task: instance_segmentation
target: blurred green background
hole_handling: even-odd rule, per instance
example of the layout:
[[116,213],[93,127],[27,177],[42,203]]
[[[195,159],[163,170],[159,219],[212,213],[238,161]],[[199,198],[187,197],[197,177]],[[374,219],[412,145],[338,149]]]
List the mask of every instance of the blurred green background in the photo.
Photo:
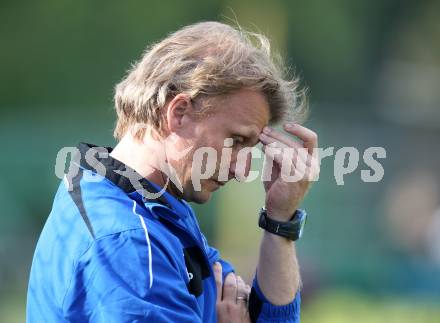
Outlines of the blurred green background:
[[[25,318],[26,288],[34,247],[50,208],[59,180],[53,171],[58,150],[84,141],[102,145],[114,145],[112,131],[115,119],[112,102],[113,88],[133,62],[139,58],[146,45],[185,25],[204,20],[238,21],[243,27],[263,32],[273,40],[273,47],[283,55],[309,89],[311,114],[306,124],[319,133],[321,147],[356,147],[360,153],[359,168],[344,177],[345,185],[337,185],[334,176],[334,156],[323,159],[320,179],[312,188],[304,203],[310,217],[304,237],[297,244],[304,286],[302,323],[440,322],[440,133],[440,1],[363,0],[261,1],[240,0],[232,1],[68,1],[58,0],[20,1],[0,0],[0,136],[2,145],[0,163],[0,317],[2,322],[23,322]],[[256,225],[258,209],[262,206],[264,197],[261,185],[255,182],[242,184],[231,183],[217,193],[208,205],[196,206],[201,224],[211,244],[221,249],[224,258],[231,260],[245,278],[252,279],[257,258],[260,232]],[[369,168],[362,160],[363,150],[373,146],[385,147],[387,158],[379,160],[385,169],[384,178],[378,183],[363,183],[360,170]]]

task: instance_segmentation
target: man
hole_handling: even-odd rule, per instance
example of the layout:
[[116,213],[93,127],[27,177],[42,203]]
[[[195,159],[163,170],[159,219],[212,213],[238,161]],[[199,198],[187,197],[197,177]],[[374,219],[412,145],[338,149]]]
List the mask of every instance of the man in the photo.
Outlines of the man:
[[[284,123],[285,134],[271,129],[267,125],[281,120],[298,99],[296,82],[282,79],[281,72],[272,61],[267,40],[259,35],[251,35],[220,23],[205,22],[183,28],[147,50],[142,58],[116,88],[115,103],[118,117],[115,132],[118,143],[114,149],[81,144],[67,174],[56,195],[53,207],[36,247],[29,284],[27,311],[27,322],[299,322],[300,302],[300,278],[294,243],[300,235],[306,214],[298,208],[311,181],[318,173],[318,165],[314,150],[317,146],[317,137],[314,132],[295,123]],[[196,218],[188,202],[206,203],[213,192],[235,177],[242,179],[249,175],[251,157],[246,149],[260,142],[266,154],[265,207],[261,212],[259,224],[265,229],[260,248],[260,256],[252,289],[235,274],[231,265],[220,258],[218,251],[208,245],[198,226]],[[299,180],[289,182],[290,168],[286,171],[280,149],[297,151],[287,162],[301,175]],[[203,151],[211,153],[205,161]],[[288,133],[303,141],[294,140]],[[298,153],[302,147],[306,154]]]

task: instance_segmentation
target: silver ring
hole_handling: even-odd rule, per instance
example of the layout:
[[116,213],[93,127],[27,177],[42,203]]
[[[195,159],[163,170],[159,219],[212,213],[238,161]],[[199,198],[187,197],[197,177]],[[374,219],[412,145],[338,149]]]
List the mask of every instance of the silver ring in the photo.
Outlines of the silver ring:
[[247,296],[237,296],[236,300],[239,301],[239,300],[247,302],[248,300]]

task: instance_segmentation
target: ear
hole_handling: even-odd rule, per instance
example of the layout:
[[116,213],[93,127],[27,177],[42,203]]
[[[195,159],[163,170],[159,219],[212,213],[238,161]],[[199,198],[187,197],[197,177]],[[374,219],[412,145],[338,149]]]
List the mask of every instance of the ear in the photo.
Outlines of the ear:
[[187,94],[180,93],[173,98],[169,103],[167,109],[167,114],[166,112],[168,130],[171,132],[177,132],[184,127],[184,126],[189,119],[193,108],[191,99],[189,95]]

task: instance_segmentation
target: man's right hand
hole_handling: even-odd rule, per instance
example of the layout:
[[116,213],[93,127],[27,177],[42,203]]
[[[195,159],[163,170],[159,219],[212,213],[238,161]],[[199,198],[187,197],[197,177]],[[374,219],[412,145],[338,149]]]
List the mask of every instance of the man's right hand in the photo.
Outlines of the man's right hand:
[[244,282],[240,276],[237,276],[232,272],[227,275],[223,285],[222,276],[222,267],[220,263],[216,262],[213,267],[217,289],[217,299],[216,303],[217,315],[217,319],[219,323],[249,323],[251,322],[248,310],[248,301],[251,289],[251,287]]

